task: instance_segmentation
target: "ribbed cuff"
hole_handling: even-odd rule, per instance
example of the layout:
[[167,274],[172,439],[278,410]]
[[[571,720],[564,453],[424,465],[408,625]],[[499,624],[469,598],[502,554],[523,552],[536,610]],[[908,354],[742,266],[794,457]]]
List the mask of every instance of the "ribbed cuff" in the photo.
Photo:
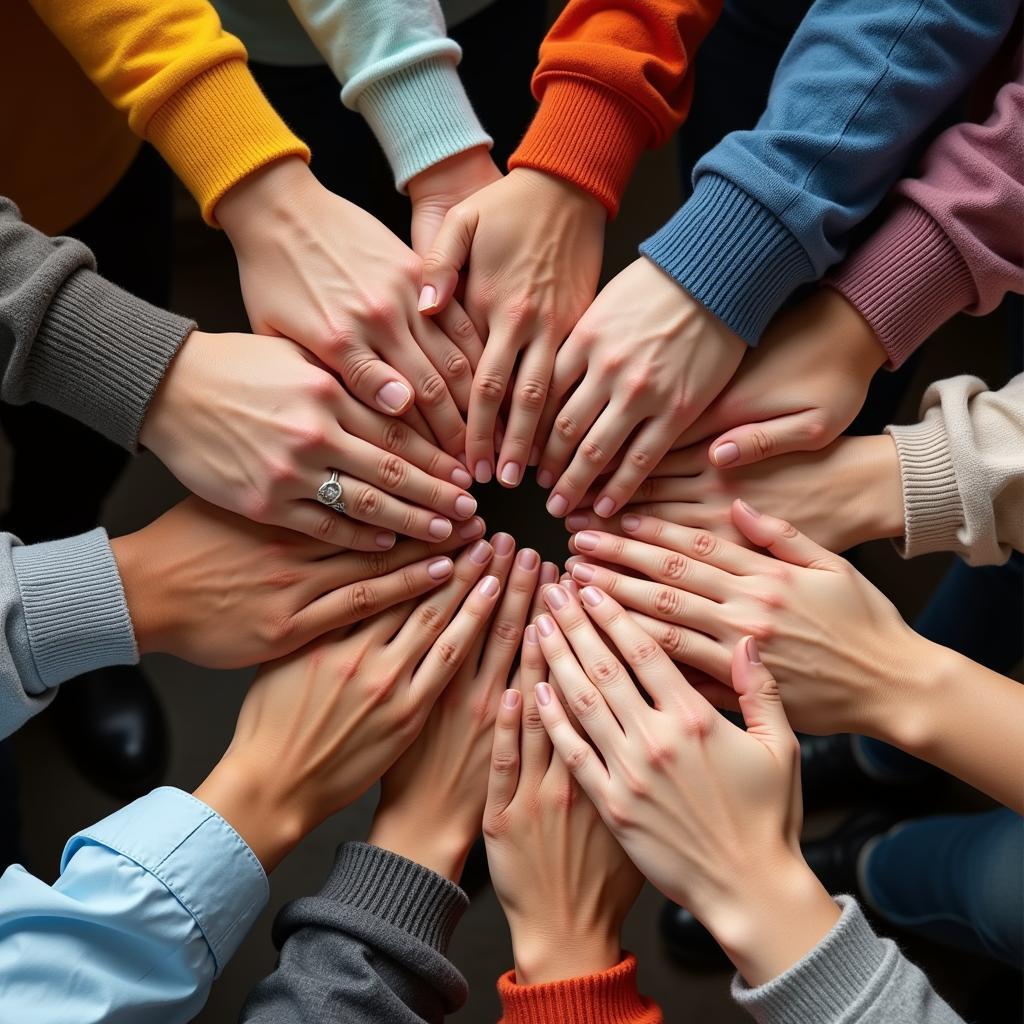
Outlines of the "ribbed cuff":
[[977,294],[969,269],[956,248],[935,220],[916,204],[902,199],[878,231],[863,245],[826,282],[844,295],[872,327],[889,356],[888,367],[896,370],[944,322],[977,301]]
[[847,1020],[852,1006],[862,1005],[866,993],[876,981],[886,959],[886,946],[874,933],[855,900],[847,896],[839,896],[836,901],[842,908],[842,915],[834,927],[818,946],[786,972],[762,986],[750,989],[737,974],[732,982],[732,996],[761,1024],[820,1024],[824,1021]]
[[444,956],[454,930],[468,905],[466,894],[455,884],[423,866],[384,849],[363,843],[349,842],[339,847],[333,869],[319,896],[368,913],[431,947]]
[[920,423],[903,426],[887,426],[886,431],[894,440],[898,454],[903,494],[905,527],[903,540],[894,541],[900,554],[906,558],[937,551],[954,551],[959,549],[958,530],[964,525],[965,517],[954,469],[948,435],[941,415],[927,415]]
[[500,977],[497,986],[503,1009],[502,1024],[550,1024],[556,1020],[560,1024],[659,1024],[662,1019],[661,1011],[651,1000],[641,996],[637,988],[637,960],[632,954],[627,954],[619,964],[601,973],[561,981],[532,985],[516,984],[514,972],[510,971]]
[[524,167],[548,172],[575,184],[602,203],[612,218],[617,214],[620,202],[640,155],[651,143],[656,130],[642,110],[613,90],[584,78],[559,76],[546,80],[542,76],[538,82],[544,86],[539,107],[523,139],[509,160],[509,169]]
[[452,60],[443,56],[411,64],[375,81],[359,92],[356,108],[367,122],[385,153],[394,174],[397,188],[404,193],[410,179],[422,171],[447,158],[478,146],[492,146],[493,140],[483,129],[474,111]]
[[152,398],[184,339],[196,326],[194,322],[158,308],[118,288],[85,268],[68,278],[50,304],[24,365],[23,384],[27,398],[58,409],[92,428],[128,451],[137,451],[139,433]]
[[244,60],[229,59],[193,78],[160,107],[146,126],[145,136],[160,152],[196,200],[207,223],[216,227],[213,211],[217,203],[231,188],[253,172],[283,157],[298,156],[308,162],[310,151],[288,128],[259,89]]
[[693,194],[664,226],[641,245],[640,250],[751,346],[756,345],[771,318],[799,285],[816,279],[813,267],[799,242],[775,215],[724,177],[707,173],[697,180]]
[[69,679],[100,667],[137,663],[138,655],[134,632],[118,569],[105,530],[98,528],[80,536],[44,543],[15,547],[12,551],[13,567],[22,598],[29,640],[38,676],[50,689]]

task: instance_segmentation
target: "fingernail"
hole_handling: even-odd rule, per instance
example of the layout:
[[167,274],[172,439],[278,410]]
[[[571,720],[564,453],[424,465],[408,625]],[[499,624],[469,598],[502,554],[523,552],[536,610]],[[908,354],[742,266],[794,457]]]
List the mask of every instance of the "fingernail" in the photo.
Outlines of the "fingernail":
[[491,546],[486,541],[480,541],[471,549],[469,557],[472,561],[478,564],[486,564],[490,559],[492,552]]
[[428,533],[433,537],[439,540],[443,540],[450,536],[453,528],[451,523],[447,520],[439,517],[434,517],[431,521],[428,527]]
[[509,535],[505,533],[500,533],[492,537],[491,543],[496,554],[501,555],[507,555],[514,549],[514,539]]
[[459,538],[464,540],[468,540],[478,536],[482,533],[484,526],[483,521],[477,517],[465,523],[459,524],[456,531]]
[[598,535],[589,531],[585,531],[574,535],[574,541],[577,548],[586,551],[593,551],[599,546],[600,540]]
[[568,509],[568,500],[562,495],[555,494],[550,497],[546,505],[547,510],[552,516],[559,517],[563,516]]
[[622,517],[621,521],[621,525],[624,530],[631,532],[639,529],[641,522],[640,518],[631,514],[627,514]]
[[434,308],[437,300],[437,293],[435,287],[429,284],[423,286],[421,290],[418,302],[418,311],[423,312]]
[[595,606],[601,603],[604,595],[600,590],[594,587],[588,586],[582,589],[581,594],[583,600],[591,606]]
[[474,474],[478,483],[486,483],[490,481],[492,473],[491,464],[486,460],[480,460],[475,464]]
[[548,584],[552,583],[558,579],[558,568],[556,564],[552,562],[544,562],[541,569],[540,580],[540,584]]
[[546,706],[550,704],[552,697],[551,691],[549,685],[545,683],[539,683],[535,685],[535,697],[539,705]]
[[396,381],[391,381],[382,386],[377,393],[376,398],[378,404],[388,412],[396,413],[408,403],[412,394],[406,386]]
[[548,489],[552,486],[554,479],[552,472],[548,470],[541,470],[537,473],[536,478],[537,484],[544,489]]
[[451,475],[451,480],[458,486],[465,488],[469,488],[474,482],[472,475],[465,469],[460,467],[454,470]]
[[563,589],[559,586],[551,586],[544,591],[543,598],[548,607],[554,610],[559,610],[565,607],[568,603],[568,597]]
[[538,642],[536,627],[532,624],[527,626],[524,632],[524,636],[527,643],[535,646]]
[[505,708],[510,709],[515,709],[519,703],[520,695],[518,691],[514,689],[507,689],[503,695],[502,702]]
[[585,513],[574,513],[565,519],[565,524],[571,532],[575,532],[583,530],[587,527],[589,518]]
[[725,442],[712,450],[712,458],[716,466],[724,466],[734,462],[740,457],[740,451],[738,445],[732,442]]
[[535,466],[539,460],[540,451],[538,446],[534,445],[531,449],[527,462],[531,466]]
[[396,537],[394,533],[383,531],[375,534],[375,542],[378,547],[385,550],[393,547],[396,541]]
[[449,558],[443,558],[432,562],[428,566],[427,570],[430,577],[435,580],[440,580],[445,578],[450,575],[453,568],[453,564]]
[[759,518],[761,517],[761,513],[746,502],[740,499],[739,502],[746,512],[750,514],[752,517]]
[[549,637],[553,634],[555,629],[553,620],[548,615],[540,615],[536,621],[538,631],[542,637]]
[[506,484],[512,486],[517,486],[520,480],[522,470],[519,463],[515,462],[507,462],[502,469],[501,474],[501,481]]
[[574,564],[571,569],[573,578],[580,582],[585,584],[593,580],[596,574],[596,570],[591,566],[584,563]]
[[517,563],[519,567],[525,570],[532,571],[539,563],[539,554],[532,549],[527,548],[520,551],[517,557]]
[[499,591],[499,583],[498,578],[492,575],[488,575],[479,583],[479,590],[482,595],[487,597],[494,596]]
[[570,593],[575,595],[578,590],[576,583],[570,578],[566,578],[560,582],[560,586]]
[[595,512],[604,519],[611,516],[615,508],[615,502],[613,498],[606,496],[601,498],[595,503],[594,508]]
[[463,519],[467,518],[473,515],[477,508],[477,501],[468,495],[459,495],[454,502],[454,507],[456,515]]
[[758,646],[754,636],[748,636],[746,640],[746,652],[748,660],[753,664],[761,664]]

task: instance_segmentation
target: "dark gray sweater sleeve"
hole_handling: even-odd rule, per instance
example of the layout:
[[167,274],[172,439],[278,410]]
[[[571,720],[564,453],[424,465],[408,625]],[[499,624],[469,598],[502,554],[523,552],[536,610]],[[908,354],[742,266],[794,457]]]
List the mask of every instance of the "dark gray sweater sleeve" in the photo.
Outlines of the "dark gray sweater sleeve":
[[241,1021],[245,1024],[436,1024],[465,1004],[467,982],[445,956],[451,935],[469,902],[462,889],[422,866],[374,846],[348,842],[339,848],[333,870],[319,894],[287,903],[275,920],[272,936],[281,953],[277,969],[254,988],[242,1010]]
[[920,969],[906,959],[892,940],[877,937],[854,898],[842,895],[836,899],[843,911],[840,920],[818,946],[782,975],[757,988],[749,988],[738,975],[733,979],[732,994],[739,1004],[745,1007],[759,1024],[965,1024],[936,992]]
[[0,392],[4,401],[17,404],[35,401],[60,410],[132,452],[137,449],[139,432],[149,403],[182,341],[196,325],[191,321],[155,307],[126,292],[96,274],[92,254],[81,242],[68,238],[50,238],[24,223],[14,203],[0,196]]

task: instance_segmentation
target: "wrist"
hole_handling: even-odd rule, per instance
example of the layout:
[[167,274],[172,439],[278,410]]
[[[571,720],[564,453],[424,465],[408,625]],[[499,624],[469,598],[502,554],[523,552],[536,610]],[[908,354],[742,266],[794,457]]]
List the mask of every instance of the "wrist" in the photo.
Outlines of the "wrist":
[[163,461],[175,435],[181,431],[184,411],[179,407],[178,395],[194,394],[196,389],[188,379],[189,369],[195,360],[197,352],[203,348],[204,341],[212,337],[208,334],[197,329],[190,332],[169,364],[151,400],[139,433],[139,443],[141,447],[154,453]]
[[597,198],[574,182],[551,172],[527,167],[516,167],[508,173],[512,180],[525,182],[528,187],[543,194],[552,196],[554,204],[560,207],[568,204],[578,209],[581,214],[599,220],[603,226],[607,220],[607,209]]
[[591,923],[573,920],[561,927],[549,917],[520,921],[513,913],[509,918],[517,985],[534,985],[588,976],[606,971],[618,964],[622,957],[620,927],[609,921]]
[[396,854],[421,865],[458,885],[467,856],[476,837],[467,830],[449,826],[443,815],[427,817],[409,813],[409,808],[377,809],[366,843]]
[[904,507],[898,455],[895,444],[887,434],[861,437],[843,437],[836,442],[833,483],[842,495],[841,502],[836,509],[836,518],[844,520],[842,551],[867,541],[903,536],[904,529]]
[[423,202],[443,204],[450,208],[494,181],[499,180],[502,176],[490,155],[488,147],[480,145],[453,155],[425,169],[409,180],[407,190],[413,205]]
[[266,165],[244,178],[224,195],[215,208],[215,218],[234,245],[246,233],[265,224],[276,214],[287,213],[294,205],[296,200],[306,189],[319,185],[305,161],[295,156],[289,156]]
[[121,580],[139,653],[141,655],[165,649],[161,639],[168,631],[167,602],[162,599],[167,591],[165,578],[159,566],[154,570],[153,559],[146,543],[146,528],[135,533],[111,539],[111,548]]

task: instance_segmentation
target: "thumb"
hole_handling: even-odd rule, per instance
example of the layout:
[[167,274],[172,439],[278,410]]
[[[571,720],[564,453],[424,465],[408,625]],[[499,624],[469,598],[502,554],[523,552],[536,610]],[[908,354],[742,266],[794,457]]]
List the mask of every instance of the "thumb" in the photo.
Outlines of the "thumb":
[[817,451],[833,439],[826,436],[820,411],[811,409],[733,428],[720,436],[710,444],[709,457],[711,462],[719,468],[736,468],[757,463],[776,456],[797,451]]
[[766,549],[777,558],[788,563],[809,568],[838,572],[848,563],[797,530],[791,523],[775,517],[763,514],[744,501],[738,499],[733,502],[731,512],[733,521],[738,530],[757,547]]
[[748,734],[755,736],[766,746],[778,753],[791,748],[797,740],[785,712],[777,682],[767,668],[761,661],[757,643],[753,635],[741,638],[734,649],[731,668],[733,687],[739,696],[739,703]]
[[477,224],[477,214],[456,206],[446,214],[429,252],[423,261],[421,280],[421,291],[418,306],[419,311],[426,315],[432,315],[444,309],[455,293],[461,269],[467,264]]
[[413,403],[414,391],[406,378],[382,360],[373,351],[360,345],[352,347],[339,358],[333,360],[331,368],[338,372],[348,391],[368,407],[377,409],[391,416],[399,415],[407,411]]

